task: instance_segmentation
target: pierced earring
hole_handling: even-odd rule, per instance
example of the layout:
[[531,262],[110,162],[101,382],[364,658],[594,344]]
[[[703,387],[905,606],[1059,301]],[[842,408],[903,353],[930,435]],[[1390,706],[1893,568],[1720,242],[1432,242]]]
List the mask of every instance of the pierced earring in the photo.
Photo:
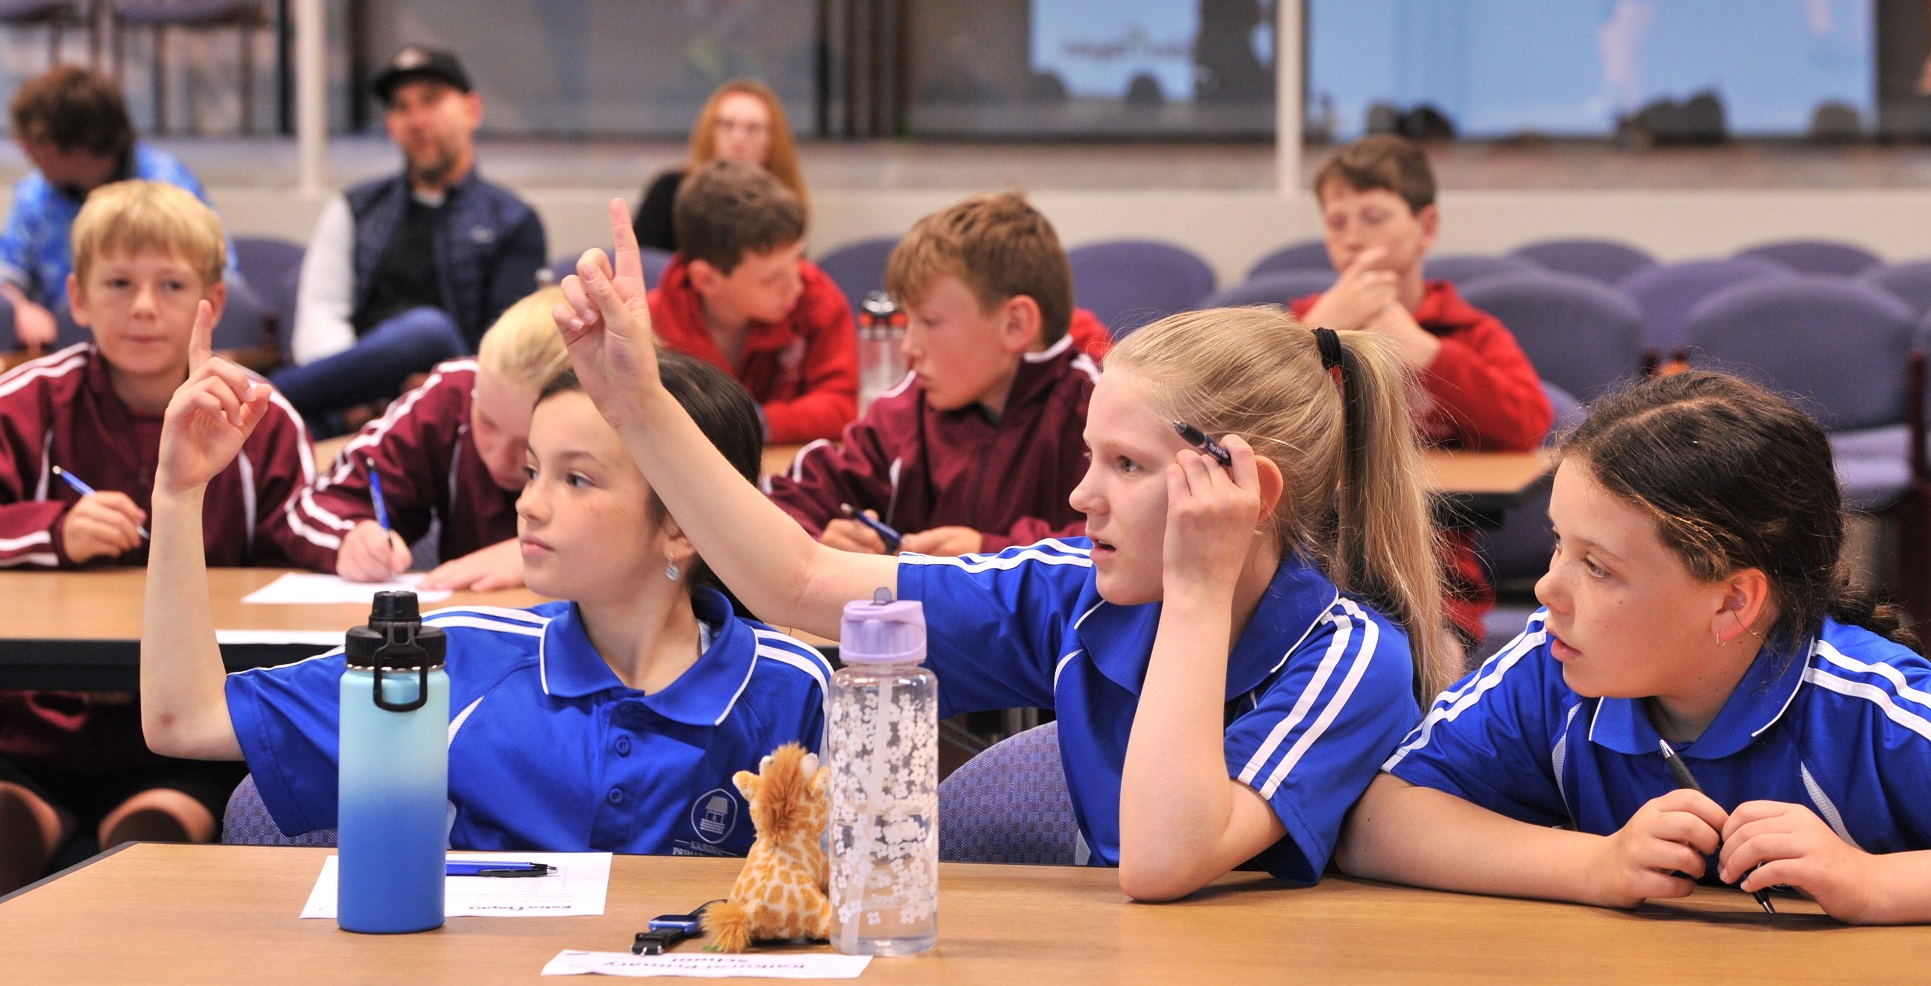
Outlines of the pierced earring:
[[676,562],[673,560],[668,563],[665,571],[665,575],[668,580],[675,582],[681,578],[682,573],[680,568]]

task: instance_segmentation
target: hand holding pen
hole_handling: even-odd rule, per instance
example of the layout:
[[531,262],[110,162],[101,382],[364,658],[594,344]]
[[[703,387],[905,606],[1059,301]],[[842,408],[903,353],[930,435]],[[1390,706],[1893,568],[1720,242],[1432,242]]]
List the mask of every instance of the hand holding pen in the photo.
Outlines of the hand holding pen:
[[[1700,794],[1704,792],[1685,764],[1666,740],[1659,739],[1659,746],[1667,766],[1679,789],[1691,790]],[[1775,909],[1770,900],[1767,889],[1759,889],[1753,893],[1753,897],[1766,913],[1775,913]]]
[[61,546],[68,561],[77,564],[104,557],[117,557],[139,547],[150,536],[143,523],[146,519],[145,512],[127,495],[118,491],[100,492],[56,464],[51,472],[81,497],[65,514],[61,535]]
[[[858,510],[848,503],[840,503],[840,512],[842,517],[863,526],[877,536],[886,554],[897,554],[901,548],[902,534],[877,519],[872,513]],[[828,527],[827,534],[834,536],[825,543],[832,543],[837,539],[834,533]],[[833,546],[843,546],[834,543]]]
[[382,490],[381,479],[372,458],[363,458],[369,479],[372,504],[376,517],[375,521],[364,520],[356,524],[344,538],[337,555],[336,574],[345,579],[357,582],[385,582],[394,578],[397,573],[407,570],[412,560],[408,546],[392,529],[387,502]]

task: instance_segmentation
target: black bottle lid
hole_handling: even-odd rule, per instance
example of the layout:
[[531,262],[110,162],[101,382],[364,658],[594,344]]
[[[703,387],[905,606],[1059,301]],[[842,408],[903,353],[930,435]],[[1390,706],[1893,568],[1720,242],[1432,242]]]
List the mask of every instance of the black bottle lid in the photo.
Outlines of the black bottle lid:
[[417,597],[410,591],[383,591],[375,594],[368,624],[350,629],[346,635],[344,649],[346,664],[351,668],[370,669],[417,670],[444,667],[447,644],[446,636],[440,628],[421,624]]

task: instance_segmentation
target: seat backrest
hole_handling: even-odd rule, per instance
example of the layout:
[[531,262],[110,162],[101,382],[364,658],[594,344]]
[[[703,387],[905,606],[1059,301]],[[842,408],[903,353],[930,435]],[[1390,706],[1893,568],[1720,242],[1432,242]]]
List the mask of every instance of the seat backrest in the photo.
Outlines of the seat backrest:
[[1307,270],[1326,272],[1331,278],[1335,272],[1324,240],[1318,238],[1298,242],[1276,250],[1257,261],[1246,275],[1250,281],[1268,274]]
[[1113,240],[1085,245],[1068,251],[1075,303],[1090,310],[1110,329],[1115,339],[1120,339],[1139,327],[1175,313],[1190,310],[1215,289],[1214,273],[1207,263],[1191,251],[1173,244],[1148,240]]
[[1010,736],[985,750],[949,775],[938,787],[940,859],[950,861],[1073,865],[1079,830],[1059,753],[1056,721]]
[[1592,400],[1609,390],[1642,374],[1645,355],[1641,312],[1622,293],[1589,277],[1551,272],[1529,274],[1507,274],[1481,278],[1462,291],[1469,304],[1495,315],[1513,334],[1541,377],[1582,401]]
[[1690,310],[1711,293],[1735,283],[1793,273],[1789,267],[1764,258],[1740,257],[1691,261],[1650,267],[1636,272],[1622,282],[1620,287],[1643,312],[1646,343],[1661,356],[1670,359],[1683,344],[1683,330]]
[[262,801],[255,781],[251,774],[243,779],[229,799],[223,818],[222,842],[226,844],[245,845],[312,846],[335,846],[337,842],[337,829],[320,829],[292,837],[284,835],[273,820]]
[[1625,243],[1610,240],[1589,238],[1541,240],[1515,249],[1509,255],[1531,260],[1550,270],[1591,277],[1608,284],[1616,284],[1637,271],[1656,265],[1656,259],[1645,251]]
[[1461,286],[1480,279],[1501,274],[1529,274],[1542,272],[1546,269],[1529,258],[1507,255],[1467,254],[1446,254],[1426,258],[1424,262],[1424,277],[1429,280],[1446,280]]
[[834,281],[845,296],[856,319],[863,300],[870,292],[884,290],[886,265],[890,254],[899,241],[897,237],[876,237],[845,244],[814,260]]
[[281,335],[285,338],[292,334],[300,268],[306,252],[302,244],[274,237],[254,237],[236,236],[233,240],[236,253],[235,266],[263,303],[279,317]]
[[1931,312],[1931,258],[1873,267],[1857,275],[1857,279],[1880,287],[1908,305],[1913,311],[1921,315]]
[[1760,244],[1737,252],[1737,257],[1760,257],[1784,264],[1798,272],[1852,276],[1882,263],[1882,259],[1870,251],[1856,245],[1839,241],[1815,239],[1793,239]]
[[1806,409],[1830,430],[1851,430],[1905,422],[1910,354],[1918,321],[1904,304],[1877,287],[1848,278],[1818,275],[1793,275],[1748,281],[1717,291],[1692,309],[1684,335],[1691,365],[1737,373],[1806,400]]
[[1259,276],[1211,295],[1199,302],[1197,308],[1233,307],[1270,304],[1285,305],[1293,299],[1326,291],[1334,282],[1336,275],[1330,270],[1304,269],[1278,272]]

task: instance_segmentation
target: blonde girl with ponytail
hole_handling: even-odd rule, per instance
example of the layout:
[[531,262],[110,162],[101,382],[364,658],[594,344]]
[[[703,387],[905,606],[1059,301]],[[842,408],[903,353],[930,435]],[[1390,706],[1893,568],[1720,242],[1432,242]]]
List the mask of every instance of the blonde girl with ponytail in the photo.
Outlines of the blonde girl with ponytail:
[[[1364,333],[1312,333],[1279,310],[1217,310],[1177,316],[1139,330],[1114,350],[1093,396],[1085,432],[1092,463],[1070,500],[1086,517],[1090,538],[1050,540],[993,555],[884,557],[841,552],[819,544],[729,468],[658,382],[640,264],[620,202],[612,205],[615,269],[599,250],[584,254],[555,314],[584,387],[711,568],[764,620],[833,636],[844,604],[883,587],[925,604],[929,663],[940,677],[941,715],[1018,706],[1053,708],[1058,718],[1061,756],[1089,863],[1119,866],[1121,888],[1137,900],[1175,900],[1249,861],[1292,883],[1314,883],[1326,867],[1345,814],[1398,740],[1419,720],[1416,687],[1431,689],[1448,676],[1436,665],[1440,588],[1404,380],[1395,358]],[[1201,428],[1225,448],[1189,443],[1176,425]],[[994,462],[983,481],[1000,482]]]

